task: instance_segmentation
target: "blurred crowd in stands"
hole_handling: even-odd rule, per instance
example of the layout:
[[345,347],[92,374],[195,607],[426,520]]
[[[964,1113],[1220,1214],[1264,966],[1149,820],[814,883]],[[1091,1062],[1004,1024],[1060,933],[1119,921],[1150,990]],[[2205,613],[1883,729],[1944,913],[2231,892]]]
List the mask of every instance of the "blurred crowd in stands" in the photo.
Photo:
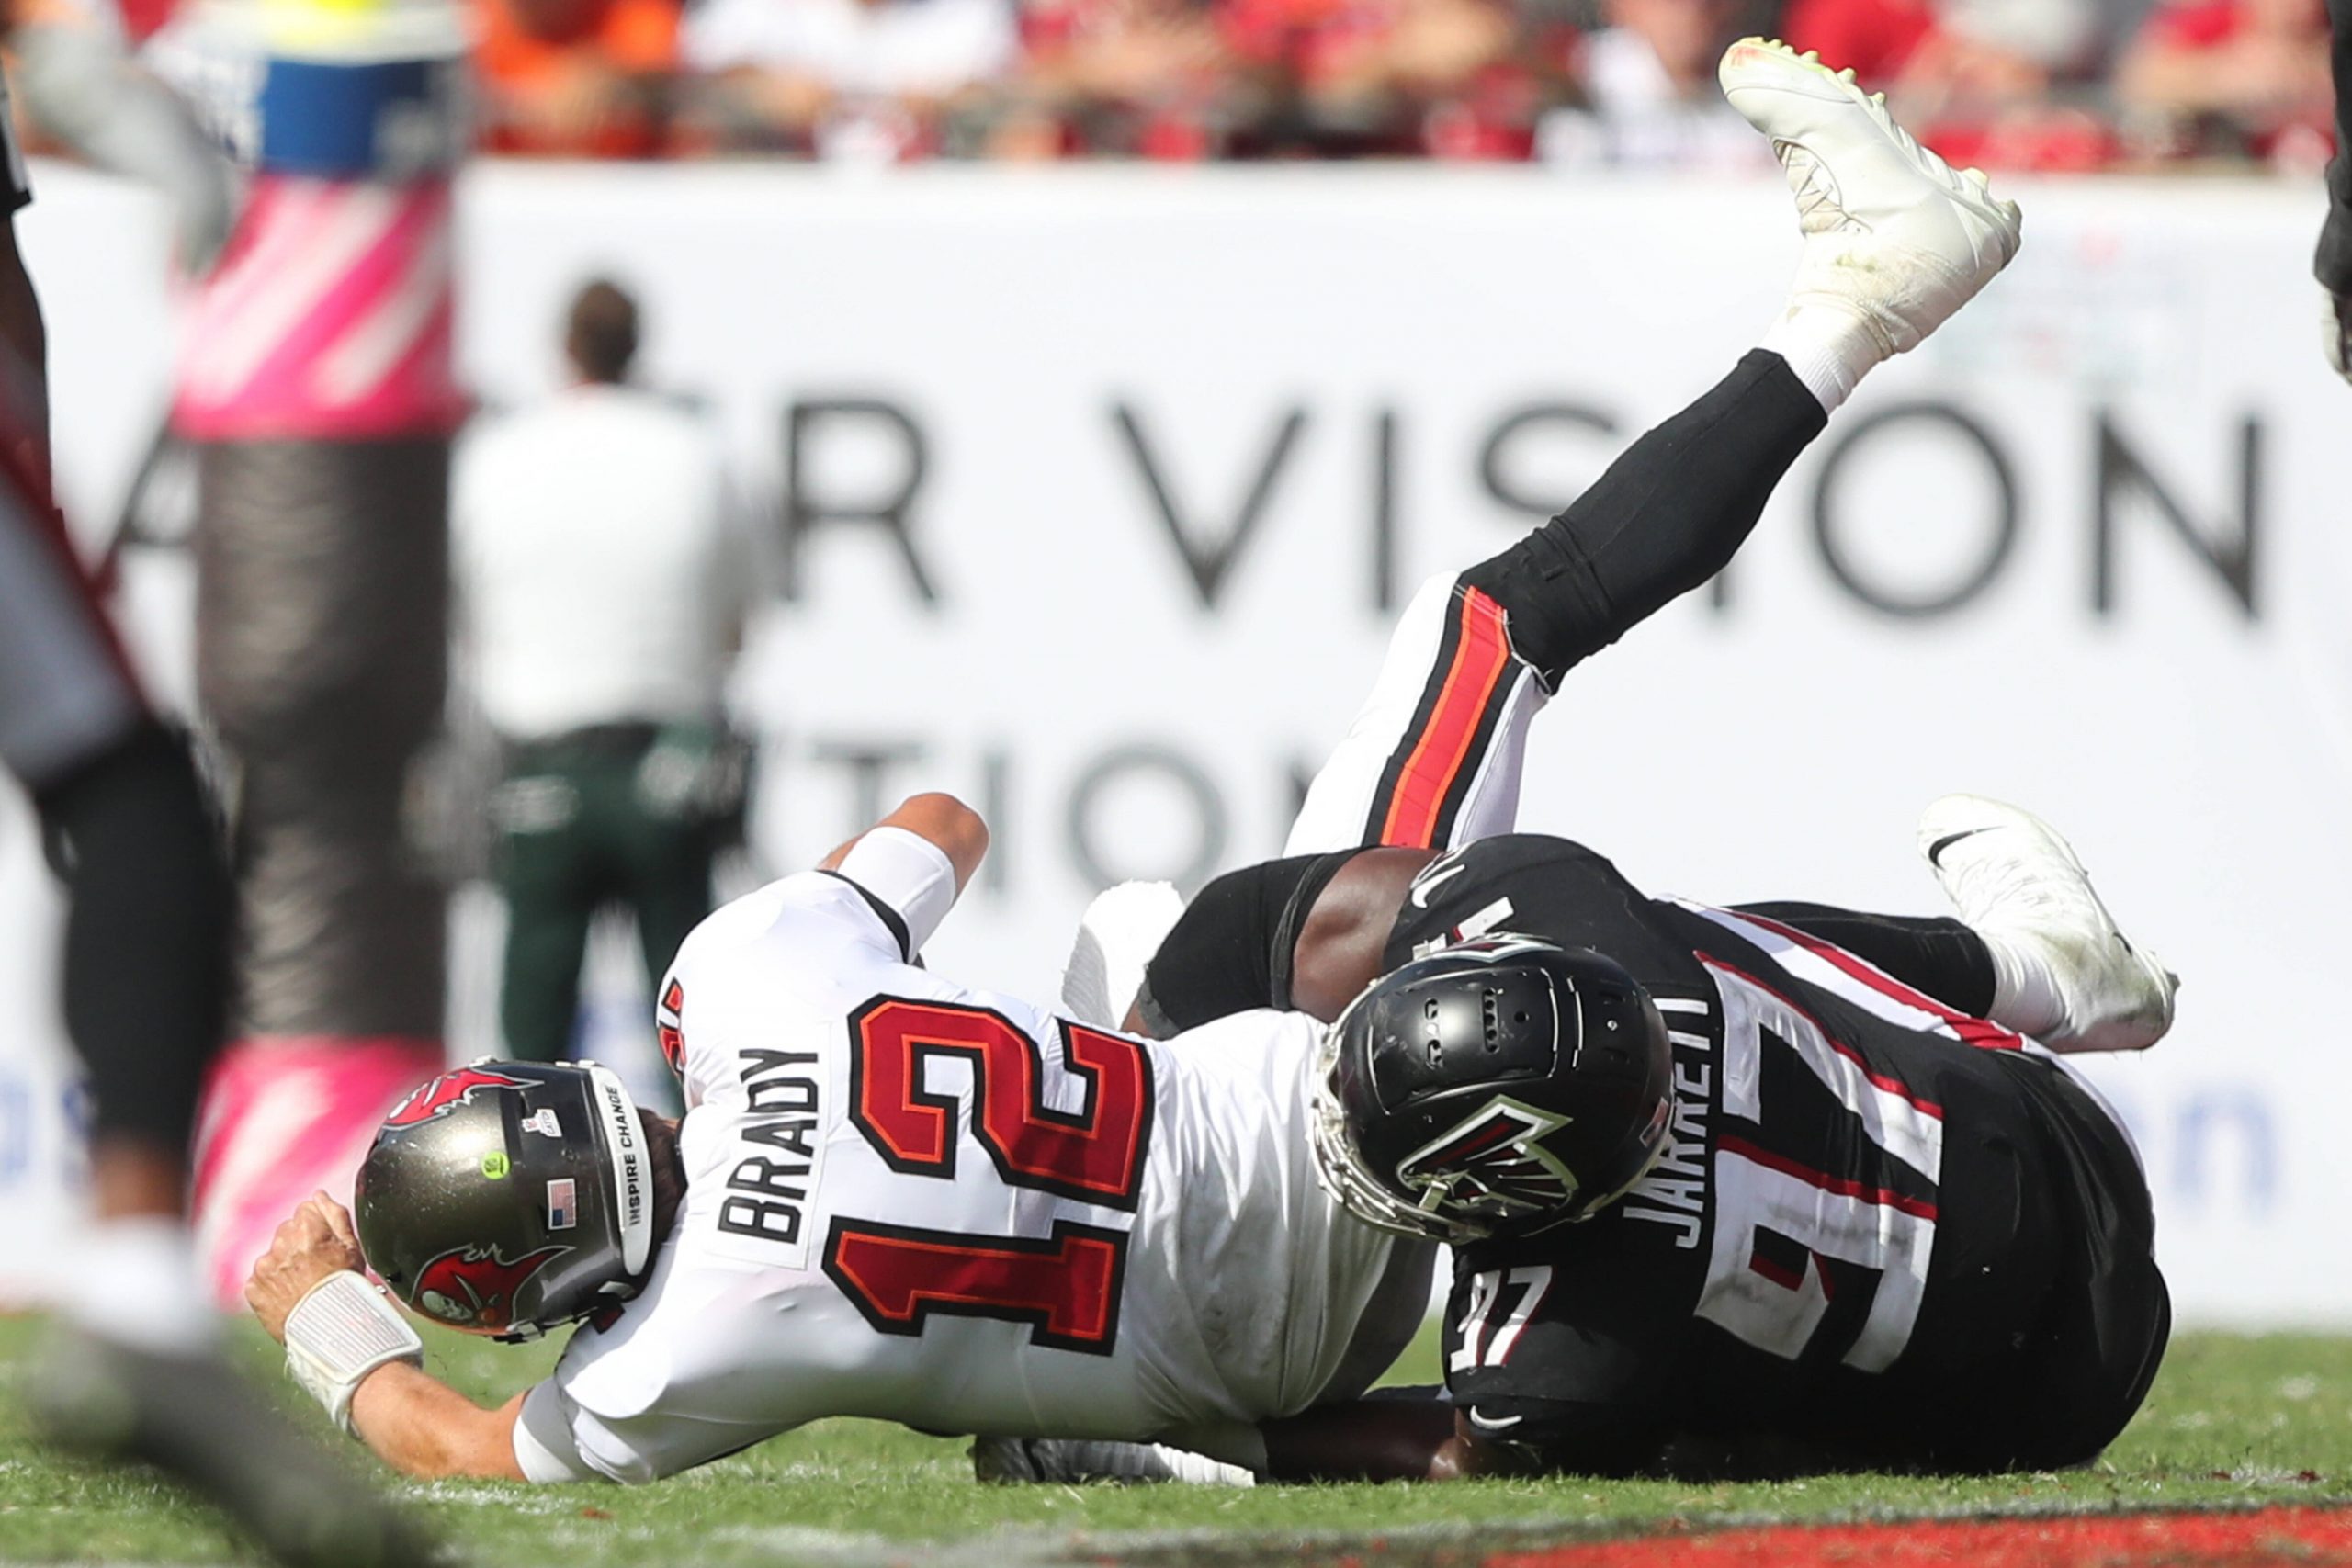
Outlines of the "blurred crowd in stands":
[[1955,163],[2047,171],[2160,167],[2214,161],[2315,171],[2331,152],[2327,30],[2323,0],[476,0],[485,145],[503,154],[639,158],[761,153],[844,160],[1133,158],[1159,160],[1420,157],[1699,170],[1757,165],[1770,154],[1715,92],[1713,63],[1727,40],[1758,31],[1847,65]]

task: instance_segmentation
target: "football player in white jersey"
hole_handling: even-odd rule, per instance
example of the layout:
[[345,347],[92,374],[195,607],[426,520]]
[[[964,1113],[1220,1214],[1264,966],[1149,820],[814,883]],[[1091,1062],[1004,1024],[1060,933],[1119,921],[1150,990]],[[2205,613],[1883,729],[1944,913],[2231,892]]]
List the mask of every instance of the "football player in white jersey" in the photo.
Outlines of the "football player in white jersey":
[[[1009,997],[955,985],[911,964],[978,863],[988,838],[978,818],[948,796],[919,796],[812,872],[786,878],[721,909],[685,942],[663,987],[663,1040],[686,1085],[684,1123],[640,1115],[602,1068],[492,1063],[445,1074],[394,1112],[361,1174],[355,1235],[337,1207],[314,1200],[256,1270],[254,1302],[266,1327],[287,1335],[296,1373],[388,1461],[413,1473],[640,1481],[669,1475],[821,1416],[875,1416],[939,1431],[1168,1439],[1227,1461],[1284,1473],[1282,1438],[1260,1424],[1360,1393],[1394,1359],[1426,1309],[1432,1249],[1352,1220],[1317,1185],[1305,1136],[1317,1025],[1300,1016],[1258,1014],[1162,1045],[1080,1026]],[[418,1312],[454,1325],[511,1335],[617,1306],[578,1334],[552,1379],[488,1412],[414,1370],[414,1337],[356,1273],[316,1277],[334,1235]]]
[[[984,852],[985,827],[952,799],[922,795],[827,861],[722,909],[687,940],[662,990],[660,1028],[690,1107],[683,1125],[639,1114],[602,1068],[489,1063],[442,1076],[394,1111],[360,1179],[356,1223],[322,1197],[288,1222],[247,1292],[302,1383],[385,1461],[413,1474],[646,1480],[718,1457],[820,1416],[862,1415],[984,1436],[1157,1440],[1276,1477],[1425,1473],[1428,1443],[1360,1444],[1345,1411],[1419,1326],[1431,1250],[1359,1222],[1318,1184],[1308,1145],[1319,1026],[1299,1013],[1248,1012],[1154,1044],[944,980],[912,962]],[[1772,484],[1869,367],[1916,344],[1998,272],[2017,247],[2017,211],[1915,145],[1871,103],[1811,62],[1754,44],[1725,59],[1734,100],[1783,151],[1808,237],[1791,308],[1724,385],[1639,444],[1580,505],[1502,557],[1423,592],[1406,613],[1374,700],[1310,794],[1293,854],[1381,841],[1463,842],[1510,820],[1524,724],[1596,625],[1602,642],[1719,568],[1752,527]],[[490,1411],[424,1375],[414,1332],[359,1270],[370,1263],[408,1306],[442,1323],[515,1337],[587,1317],[550,1380]],[[1681,476],[1682,509],[1643,505],[1660,471]]]

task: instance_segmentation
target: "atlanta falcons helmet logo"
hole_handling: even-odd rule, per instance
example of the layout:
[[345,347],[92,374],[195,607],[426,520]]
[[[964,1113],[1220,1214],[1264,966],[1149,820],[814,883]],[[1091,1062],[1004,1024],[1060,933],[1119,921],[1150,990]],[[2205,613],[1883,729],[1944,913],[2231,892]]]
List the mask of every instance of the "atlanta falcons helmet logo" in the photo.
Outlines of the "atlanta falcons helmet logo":
[[1549,1112],[1498,1094],[1445,1133],[1408,1155],[1396,1167],[1396,1179],[1405,1190],[1419,1194],[1419,1206],[1426,1212],[1453,1213],[1476,1213],[1498,1219],[1565,1208],[1580,1186],[1565,1163],[1543,1145],[1543,1141],[1571,1122],[1568,1116]]
[[548,1264],[573,1248],[548,1245],[508,1262],[493,1247],[459,1247],[435,1257],[418,1271],[413,1300],[416,1309],[437,1321],[461,1327],[504,1330],[514,1322],[516,1293]]
[[382,1126],[388,1131],[415,1127],[449,1112],[455,1107],[469,1100],[475,1090],[486,1089],[526,1089],[535,1087],[534,1081],[469,1066],[443,1074],[418,1089],[394,1109]]

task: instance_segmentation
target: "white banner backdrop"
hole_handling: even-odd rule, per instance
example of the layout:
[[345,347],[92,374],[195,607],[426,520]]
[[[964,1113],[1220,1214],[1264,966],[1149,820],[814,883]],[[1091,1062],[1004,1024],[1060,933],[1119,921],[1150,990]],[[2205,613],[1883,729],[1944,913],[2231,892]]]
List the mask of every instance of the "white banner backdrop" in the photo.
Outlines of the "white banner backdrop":
[[[926,170],[874,178],[825,170],[503,167],[478,171],[465,190],[463,352],[484,397],[512,402],[552,385],[560,310],[590,272],[610,272],[647,301],[647,379],[708,400],[780,553],[779,598],[741,670],[741,701],[768,743],[756,838],[771,865],[803,864],[913,788],[964,792],[997,827],[993,863],[932,952],[937,967],[1030,993],[1050,990],[1076,910],[1105,878],[1203,875],[1276,851],[1297,790],[1370,682],[1391,610],[1421,577],[1496,549],[1588,484],[1615,450],[1726,371],[1778,307],[1797,241],[1778,184],[1563,181],[1528,171]],[[2100,1065],[2149,1157],[2176,1300],[2192,1320],[2352,1322],[2352,1160],[2335,1118],[2352,1099],[2352,1056],[2335,1037],[2341,886],[2352,866],[2352,564],[2344,534],[2352,396],[2321,364],[2308,265],[2318,194],[2266,184],[2014,183],[2028,215],[2024,255],[1984,299],[1917,354],[1878,372],[1795,469],[1733,572],[1575,673],[1537,731],[1523,821],[1600,847],[1647,888],[1718,901],[1795,897],[1907,912],[1939,908],[1909,840],[1917,808],[1953,788],[2018,799],[2070,831],[2120,913],[2187,977],[2177,1034],[2150,1056]],[[155,216],[130,193],[50,172],[22,231],[50,313],[60,461],[79,524],[97,535],[122,513],[162,406],[169,340]],[[0,1213],[44,1169],[27,1039],[1,1050]],[[185,683],[185,589],[167,554],[134,572],[133,615],[169,689]],[[15,819],[0,825],[0,890],[12,919],[0,976],[43,987],[15,933],[32,861]]]

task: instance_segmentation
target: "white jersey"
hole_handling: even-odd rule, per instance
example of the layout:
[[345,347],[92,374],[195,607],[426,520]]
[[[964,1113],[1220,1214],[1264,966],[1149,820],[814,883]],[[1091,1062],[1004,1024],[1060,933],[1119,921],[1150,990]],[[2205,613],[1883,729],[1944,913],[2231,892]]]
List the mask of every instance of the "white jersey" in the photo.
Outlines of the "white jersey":
[[1007,997],[955,985],[909,963],[954,895],[945,857],[914,835],[883,829],[859,842],[841,872],[790,876],[721,909],[688,937],[662,988],[664,1043],[683,1070],[689,1109],[681,1135],[688,1197],[645,1292],[606,1329],[583,1328],[524,1407],[515,1450],[532,1478],[648,1480],[720,1456],[815,1417],[876,1416],[938,1432],[1176,1440],[1222,1457],[1249,1457],[1258,1420],[1298,1412],[1333,1390],[1397,1242],[1350,1218],[1318,1187],[1306,1138],[1317,1024],[1299,1015],[1252,1012],[1158,1044],[1091,1029]]

